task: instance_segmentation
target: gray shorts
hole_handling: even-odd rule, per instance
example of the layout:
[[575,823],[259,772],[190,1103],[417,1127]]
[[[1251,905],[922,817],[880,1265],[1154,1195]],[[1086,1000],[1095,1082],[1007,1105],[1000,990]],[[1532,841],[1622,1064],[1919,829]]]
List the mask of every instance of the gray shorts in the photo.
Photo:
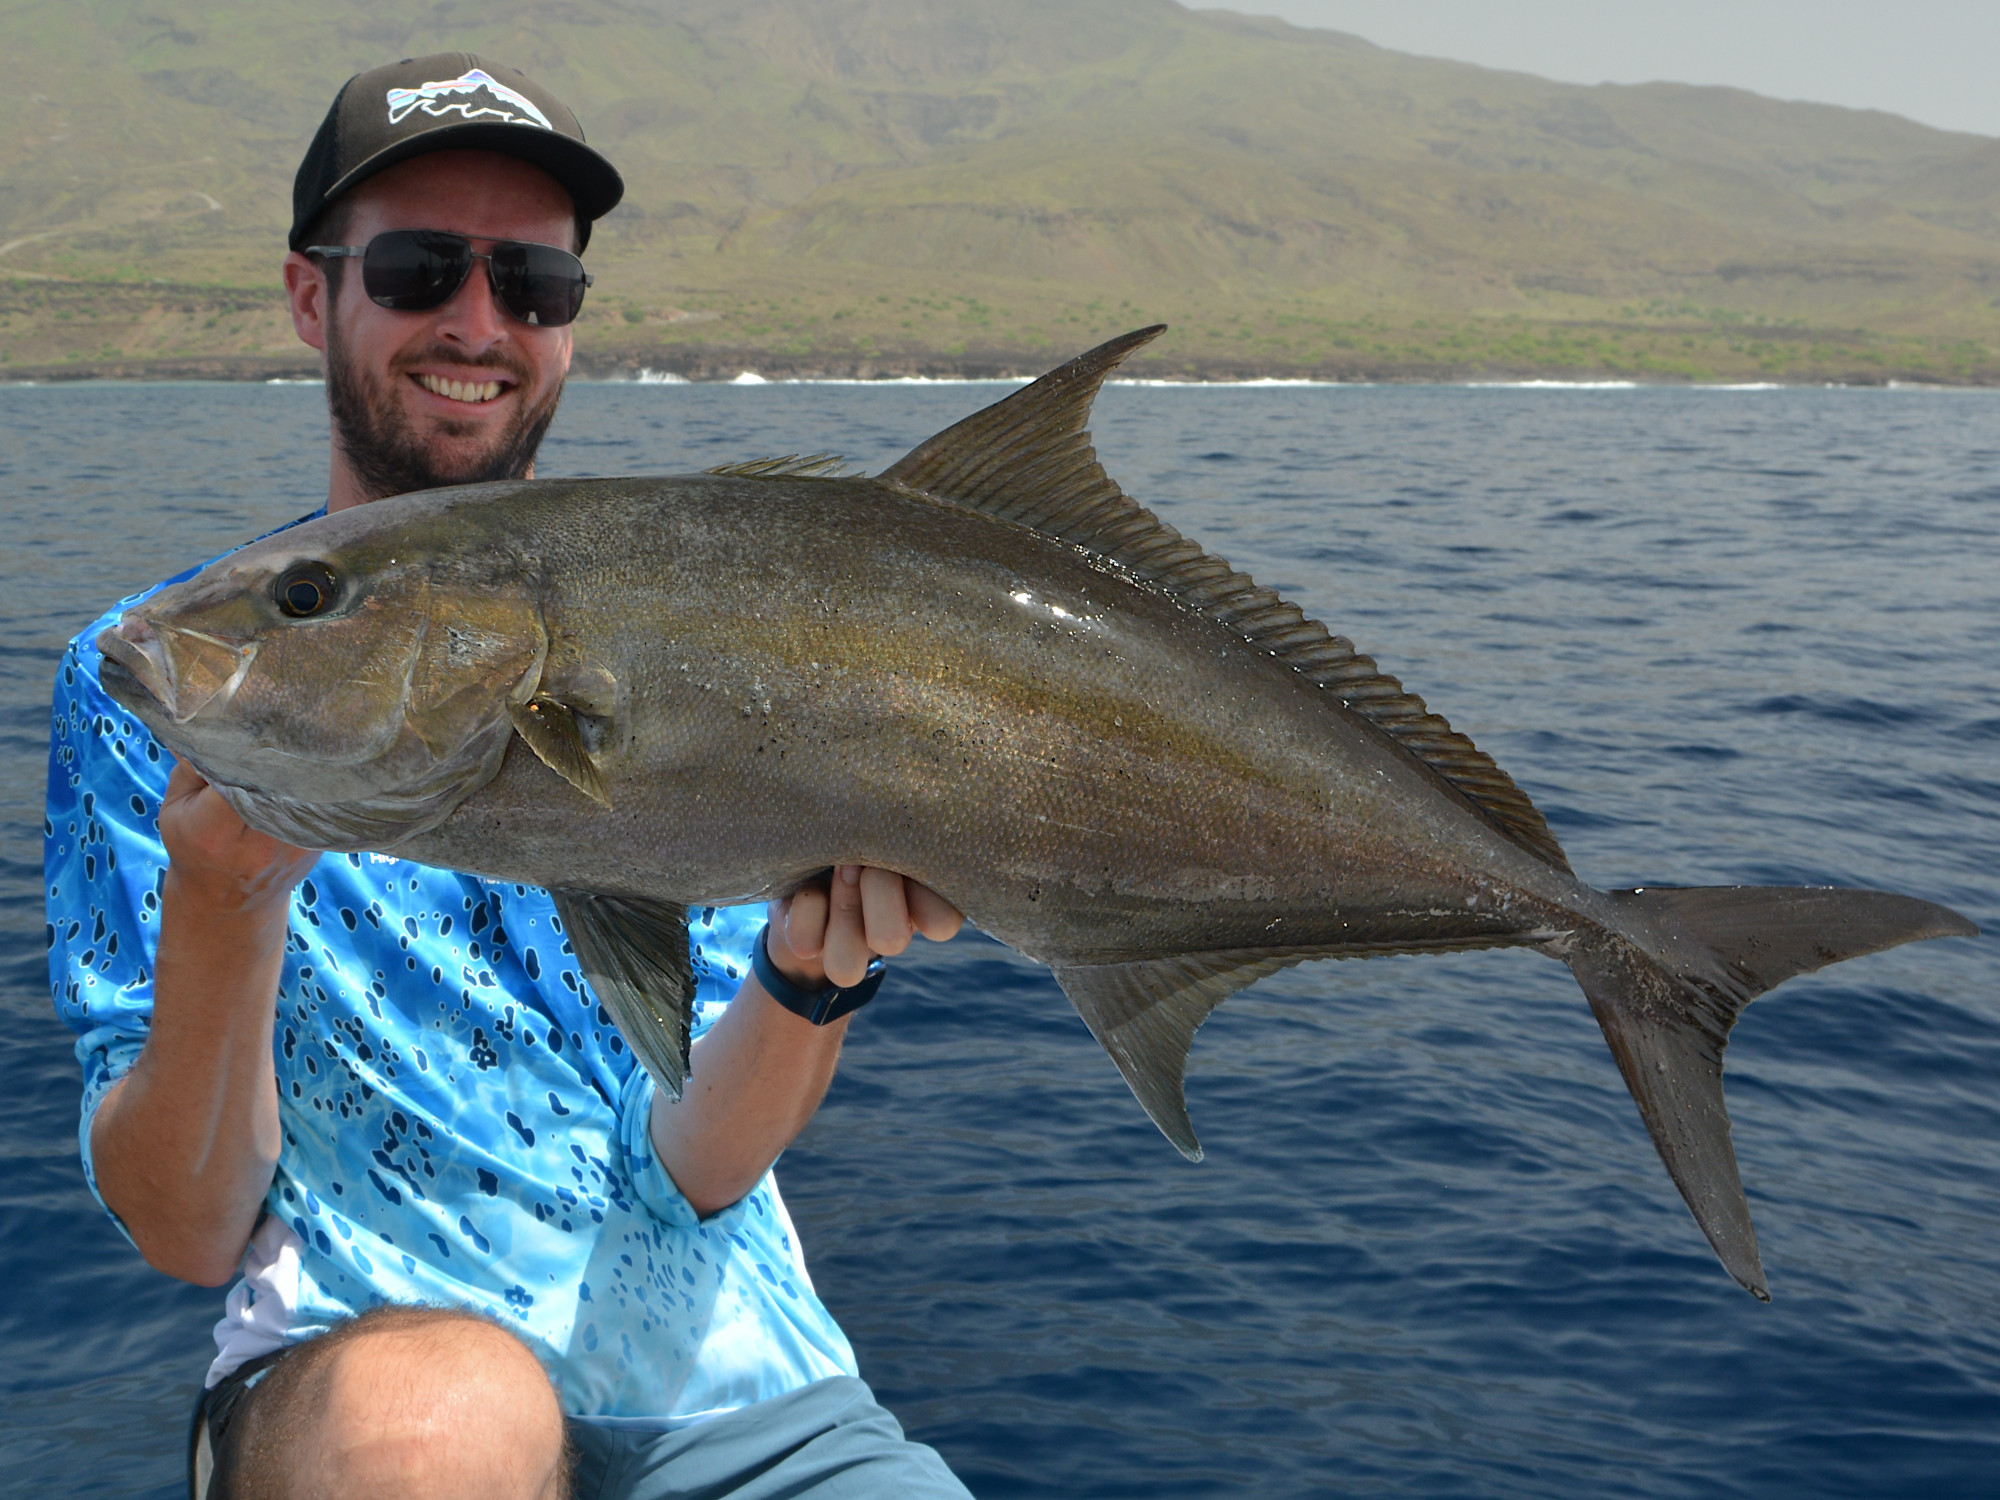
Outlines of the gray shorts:
[[[574,1500],[664,1500],[670,1496],[696,1494],[716,1500],[873,1500],[886,1495],[918,1500],[972,1500],[935,1450],[906,1438],[894,1417],[877,1403],[863,1381],[839,1376],[685,1428],[664,1432],[567,1420],[578,1458],[574,1478]],[[247,1365],[197,1400],[189,1440],[189,1478],[192,1500],[224,1500],[231,1466],[230,1418],[241,1399],[278,1357],[274,1354]],[[220,1469],[221,1485],[210,1483]]]
[[875,1401],[865,1382],[838,1376],[692,1426],[665,1433],[603,1427],[572,1419],[568,1426],[579,1453],[574,1490],[576,1500],[666,1500],[670,1496],[696,1495],[734,1500],[879,1500],[883,1497],[914,1500],[971,1500],[969,1492],[932,1448],[907,1439],[895,1418]]

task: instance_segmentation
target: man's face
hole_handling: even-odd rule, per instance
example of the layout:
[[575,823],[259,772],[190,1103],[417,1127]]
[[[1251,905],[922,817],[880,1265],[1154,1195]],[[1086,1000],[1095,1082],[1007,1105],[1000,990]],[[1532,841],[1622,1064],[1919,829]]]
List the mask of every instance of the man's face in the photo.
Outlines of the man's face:
[[[359,261],[349,261],[324,325],[329,404],[336,441],[363,499],[442,485],[525,477],[556,408],[572,350],[571,328],[531,326],[515,318],[494,298],[484,261],[477,261],[459,291],[439,308],[414,313],[381,308],[366,296]],[[515,158],[488,152],[456,150],[427,154],[387,170],[356,188],[347,200],[342,242],[360,246],[387,229],[434,229],[463,234],[483,253],[499,238],[574,247],[576,225],[569,195],[545,172]]]

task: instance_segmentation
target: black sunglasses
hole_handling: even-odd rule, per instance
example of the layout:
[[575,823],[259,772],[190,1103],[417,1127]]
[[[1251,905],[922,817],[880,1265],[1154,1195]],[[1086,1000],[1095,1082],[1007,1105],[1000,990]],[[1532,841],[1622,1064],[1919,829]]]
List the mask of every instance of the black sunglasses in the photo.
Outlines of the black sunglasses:
[[307,246],[306,254],[334,257],[361,257],[364,289],[374,303],[397,311],[426,311],[443,305],[461,289],[476,259],[486,261],[491,287],[497,299],[516,319],[534,326],[563,326],[573,321],[593,280],[575,254],[553,245],[497,240],[489,253],[475,252],[468,237],[444,231],[402,230],[379,233],[365,246]]

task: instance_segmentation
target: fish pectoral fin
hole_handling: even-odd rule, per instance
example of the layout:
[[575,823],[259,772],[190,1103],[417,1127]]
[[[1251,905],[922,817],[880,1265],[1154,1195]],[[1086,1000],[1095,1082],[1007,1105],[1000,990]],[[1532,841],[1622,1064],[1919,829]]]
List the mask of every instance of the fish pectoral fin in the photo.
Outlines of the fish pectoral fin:
[[694,981],[689,946],[685,905],[554,888],[550,892],[587,982],[656,1084],[678,1100],[688,1077]]
[[1300,952],[1239,951],[1226,953],[1181,955],[1140,961],[1055,967],[1055,977],[1084,1021],[1112,1058],[1140,1103],[1164,1135],[1192,1162],[1203,1155],[1185,1107],[1183,1086],[1185,1063],[1195,1033],[1218,1003],[1250,983],[1316,955]]
[[608,809],[611,805],[610,794],[594,759],[575,711],[559,699],[540,693],[523,704],[510,705],[509,713],[517,733],[542,762],[581,792]]

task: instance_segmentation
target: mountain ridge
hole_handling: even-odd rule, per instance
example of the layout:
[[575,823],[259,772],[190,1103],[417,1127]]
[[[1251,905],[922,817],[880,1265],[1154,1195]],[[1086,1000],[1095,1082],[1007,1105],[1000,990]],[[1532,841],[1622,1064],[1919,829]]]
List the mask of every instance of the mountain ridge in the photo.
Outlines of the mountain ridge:
[[[599,287],[577,328],[585,367],[709,369],[718,359],[832,373],[1013,361],[1024,371],[1131,318],[1164,318],[1177,328],[1141,365],[1154,373],[1314,373],[1340,378],[1567,372],[1681,378],[2000,380],[2000,140],[1936,130],[1891,116],[1678,84],[1578,86],[1393,52],[1348,35],[1158,0],[1018,0],[1003,9],[957,0],[587,0],[352,4],[331,12],[295,1],[9,0],[4,24],[31,90],[0,91],[0,376],[236,362],[246,372],[300,362],[280,305],[243,297],[273,288],[295,160],[340,81],[385,57],[462,48],[521,65],[568,100],[629,179],[628,198],[592,241]],[[203,307],[204,285],[229,311],[123,313],[137,284],[172,283],[171,309]]]

